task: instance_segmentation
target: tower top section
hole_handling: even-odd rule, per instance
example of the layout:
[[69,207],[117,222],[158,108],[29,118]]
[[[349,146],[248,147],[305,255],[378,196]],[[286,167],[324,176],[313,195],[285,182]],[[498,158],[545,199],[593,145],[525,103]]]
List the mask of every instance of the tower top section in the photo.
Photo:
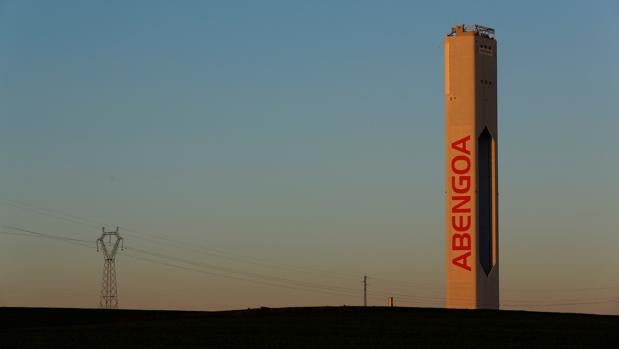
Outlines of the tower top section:
[[476,35],[486,37],[492,39],[495,37],[495,32],[493,28],[483,26],[475,24],[471,25],[461,24],[451,28],[451,32],[446,36],[453,36],[460,35],[463,33],[473,33]]

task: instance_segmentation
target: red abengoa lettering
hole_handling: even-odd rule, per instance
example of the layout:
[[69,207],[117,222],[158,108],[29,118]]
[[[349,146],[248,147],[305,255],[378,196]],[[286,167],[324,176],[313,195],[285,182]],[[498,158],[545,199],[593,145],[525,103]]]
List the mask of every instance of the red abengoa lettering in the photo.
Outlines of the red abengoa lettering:
[[458,202],[454,204],[453,204],[451,209],[452,213],[467,213],[471,211],[470,207],[465,207],[465,205],[469,203],[471,200],[471,196],[469,195],[462,195],[460,196],[452,196],[452,202]]
[[450,162],[451,168],[451,189],[452,195],[450,199],[451,205],[450,213],[451,215],[451,227],[453,231],[451,239],[451,251],[458,251],[457,257],[452,258],[452,264],[465,270],[471,271],[471,267],[469,263],[469,258],[472,254],[471,237],[470,230],[472,225],[471,210],[471,176],[470,172],[471,168],[471,152],[468,144],[471,138],[470,135],[452,142],[451,148],[457,152],[457,155],[453,156]]
[[470,215],[468,216],[452,216],[452,228],[456,231],[460,232],[464,232],[469,230],[471,226],[471,219]]
[[470,160],[468,156],[461,155],[453,158],[451,163],[452,171],[457,174],[463,174],[469,172],[470,168]]
[[470,140],[471,136],[467,136],[463,138],[456,141],[452,143],[451,148],[455,150],[459,151],[467,155],[470,155],[470,151],[467,147],[466,143]]
[[468,192],[470,188],[471,182],[471,177],[469,176],[453,176],[451,177],[452,189],[453,191],[460,194]]
[[452,235],[452,245],[454,250],[470,250],[471,247],[470,242],[470,234],[466,233],[462,234],[457,234],[457,233]]
[[469,249],[469,251],[453,259],[452,262],[455,265],[464,269],[471,272],[471,268],[468,264],[468,259],[471,255],[471,251]]

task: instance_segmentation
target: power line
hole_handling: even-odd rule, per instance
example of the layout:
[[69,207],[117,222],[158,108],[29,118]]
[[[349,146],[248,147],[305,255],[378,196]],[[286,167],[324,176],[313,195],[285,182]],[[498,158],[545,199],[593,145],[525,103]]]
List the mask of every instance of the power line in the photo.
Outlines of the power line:
[[[211,272],[206,274],[239,280],[253,282],[279,287],[290,287],[282,285],[282,283],[294,284],[299,287],[294,287],[295,290],[301,287],[304,289],[319,290],[323,293],[351,296],[355,291],[349,288],[345,288],[337,286],[305,282],[286,278],[267,276],[255,273],[239,271],[232,269],[204,263],[192,261],[186,259],[149,251],[133,247],[128,247],[125,249],[159,258],[170,260],[194,266],[218,270],[228,274],[215,273]],[[43,237],[69,242],[77,241],[84,242],[88,241],[54,235],[46,234],[17,227],[4,225],[4,226],[24,232],[28,232]],[[400,294],[396,294],[401,298],[410,298],[417,302],[423,301],[425,297],[417,297]],[[232,274],[240,274],[246,277],[252,277],[255,279],[250,279],[229,275]],[[379,295],[383,296],[388,293],[382,293],[374,292],[373,295]],[[178,265],[172,265],[169,263],[163,263],[163,265],[178,267]],[[257,280],[254,278],[259,278],[267,280],[267,282]],[[143,257],[131,256],[135,258],[145,260]],[[182,269],[195,271],[197,269],[186,268]],[[425,299],[429,301],[435,299]],[[10,234],[14,236],[19,234]],[[149,261],[154,261],[150,258]],[[132,255],[124,254],[128,256]]]
[[[288,265],[252,257],[248,257],[225,251],[181,242],[166,237],[149,234],[133,229],[125,228],[139,235],[146,235],[147,237],[131,235],[138,239],[197,253],[208,256],[213,255],[255,265],[265,266],[269,268],[321,275],[339,275],[352,279],[352,274],[334,272]],[[27,210],[31,212],[75,224],[79,224],[92,227],[96,224],[110,226],[106,224],[53,209],[36,207],[22,202],[0,199],[12,207]],[[422,302],[443,305],[444,299],[430,296],[412,295],[391,292],[387,293],[374,291],[368,294],[379,296],[386,295],[395,295],[400,299],[404,299],[416,303]],[[35,237],[31,234],[55,240],[63,240],[68,243],[81,246],[89,241],[68,237],[52,236],[27,230],[21,228],[3,225],[7,228],[14,228],[18,231],[27,232],[29,237]],[[397,280],[398,288],[405,287],[410,287],[418,290],[425,287],[422,283],[411,282],[402,280]],[[555,290],[562,292],[596,290],[613,290],[619,287],[599,287],[597,288],[580,288],[574,289],[560,288]],[[348,289],[330,285],[311,284],[310,287],[326,287],[337,292],[354,292]],[[529,292],[553,292],[553,289],[508,289],[504,291]],[[302,288],[309,286],[301,281],[275,277],[277,281],[301,283]],[[158,254],[157,258],[165,258],[178,261],[178,257],[168,256]],[[247,272],[229,270],[225,271],[247,276]],[[257,274],[261,278],[272,281],[274,277]],[[503,306],[521,306],[521,304],[511,304],[507,302]],[[394,282],[386,279],[373,277],[375,279],[387,282]],[[195,263],[185,259],[180,263],[189,264]],[[428,289],[439,290],[437,286],[427,286]],[[0,232],[5,235],[20,235],[15,233]],[[544,306],[544,304],[534,304],[530,306]],[[522,303],[523,307],[529,304]],[[202,265],[199,267],[210,267]],[[564,302],[560,304],[568,304]]]
[[530,307],[537,307],[560,306],[582,305],[599,304],[606,304],[613,303],[619,301],[619,297],[612,298],[603,300],[596,300],[577,302],[568,302],[548,303],[531,304],[533,303],[526,304],[502,304],[503,306],[512,307],[521,307],[525,306]]
[[[132,236],[137,239],[156,243],[161,245],[165,245],[206,256],[217,256],[253,265],[258,265],[274,269],[284,270],[324,276],[335,277],[339,279],[345,278],[351,280],[357,280],[353,274],[336,272],[312,268],[279,263],[259,258],[244,256],[228,251],[217,249],[211,247],[197,246],[193,243],[179,241],[175,239],[144,232],[123,226],[126,235]],[[27,210],[39,214],[72,223],[79,224],[91,227],[110,226],[109,224],[54,209],[39,207],[31,204],[16,200],[0,199],[0,201],[12,207]],[[424,289],[436,291],[441,289],[440,287],[406,280],[399,280],[395,281],[373,276],[374,280],[398,284],[398,288],[410,288],[415,290]],[[516,289],[512,288],[504,290],[506,292],[548,292],[559,291],[563,293],[575,291],[602,290],[610,290],[619,288],[619,286],[614,287],[584,288],[569,289],[569,288],[546,289]],[[380,284],[376,287],[381,288]],[[134,234],[143,235],[138,236]]]
[[[125,235],[132,236],[138,239],[172,247],[208,256],[215,255],[221,257],[276,269],[307,273],[322,275],[330,275],[336,279],[347,278],[351,280],[356,280],[356,276],[352,274],[317,269],[304,266],[293,266],[288,264],[284,264],[260,258],[244,256],[231,252],[204,246],[198,246],[194,243],[184,242],[166,237],[149,233],[148,234],[135,229],[124,226],[119,226],[125,231]],[[12,207],[29,211],[38,214],[50,217],[72,223],[98,228],[102,226],[110,227],[110,225],[94,220],[82,217],[53,209],[39,207],[15,200],[0,199],[6,204]],[[137,237],[135,234],[142,235]]]
[[125,256],[135,259],[144,261],[173,268],[197,273],[211,276],[220,277],[258,284],[280,288],[284,288],[315,293],[320,293],[338,296],[346,296],[350,298],[351,294],[346,294],[338,292],[334,292],[322,289],[310,289],[302,287],[299,287],[292,285],[279,284],[246,278],[227,275],[219,273],[205,271],[198,269],[156,260],[140,256],[132,255],[127,253]]
[[90,241],[68,237],[37,232],[17,227],[2,224],[1,226],[7,229],[15,230],[21,232],[22,234],[6,232],[1,232],[2,234],[9,235],[17,235],[29,237],[33,237],[44,238],[53,240],[57,240],[66,242],[81,246],[90,247],[91,243]]
[[[284,265],[263,259],[252,257],[241,256],[237,254],[212,248],[206,248],[202,246],[195,246],[195,244],[184,243],[165,237],[148,234],[148,237],[144,237],[134,236],[138,239],[157,243],[162,245],[166,245],[208,256],[212,254],[254,265],[258,265],[265,266],[276,269],[321,275],[331,275],[335,276],[339,279],[346,278],[352,280],[357,279],[350,274],[329,271],[319,270],[313,268]],[[35,213],[37,213],[74,223],[93,226],[93,224],[87,222],[95,222],[101,224],[101,222],[97,222],[91,219],[67,214],[61,211],[38,207],[20,202],[15,202],[18,204],[13,203],[11,206],[22,209],[31,210]],[[133,232],[142,235],[146,234],[134,229],[123,227],[125,231]],[[68,215],[68,220],[61,216],[56,215],[61,214]],[[420,288],[419,283],[414,283],[415,288]],[[126,233],[128,235],[133,236],[135,235]],[[406,283],[401,281],[397,283]],[[429,288],[435,289],[433,286]],[[165,240],[165,243],[160,242]]]
[[[305,266],[295,266],[272,261],[260,258],[245,256],[228,251],[202,246],[197,246],[193,243],[180,241],[166,237],[144,232],[124,226],[122,226],[125,235],[131,236],[137,239],[152,242],[157,244],[170,246],[179,249],[207,256],[216,256],[253,265],[258,265],[274,269],[291,271],[337,278],[342,279],[356,280],[358,278],[350,273],[344,273],[318,269]],[[0,199],[5,205],[75,224],[98,228],[102,226],[110,227],[112,226],[100,221],[71,214],[55,209],[39,207],[22,201],[4,199]],[[373,276],[374,280],[398,284],[398,288],[410,288],[416,291],[423,289],[434,292],[442,289],[438,286],[404,280],[395,281]],[[619,285],[611,287],[586,288],[528,289],[519,289],[511,288],[503,290],[507,292],[551,292],[558,291],[563,293],[576,291],[609,290],[618,289]],[[377,284],[378,289],[386,287]]]
[[[210,273],[210,275],[231,278],[239,280],[255,282],[255,279],[242,278],[230,276],[229,274],[240,274],[247,277],[261,278],[269,281],[268,285],[280,287],[282,282],[287,283],[292,283],[304,288],[324,290],[328,290],[330,294],[345,295],[349,296],[354,294],[354,289],[346,288],[330,285],[305,282],[286,278],[267,276],[255,273],[240,271],[233,269],[205,263],[192,261],[187,259],[166,255],[161,253],[148,251],[143,249],[132,247],[126,247],[125,249],[158,258],[170,260],[181,263],[205,268],[218,270],[229,275],[214,273]],[[37,234],[32,237],[42,237],[69,242],[73,242],[77,241],[86,243],[89,241],[62,236],[47,234],[8,225],[2,225],[2,226],[31,234]],[[399,297],[406,298],[407,295],[397,294]],[[20,235],[13,233],[8,233],[12,235]],[[279,282],[279,284],[275,284],[272,282]],[[170,263],[164,265],[170,266]],[[380,293],[372,293],[377,295]],[[82,243],[80,246],[84,246]]]
[[265,275],[252,272],[248,272],[206,263],[193,261],[183,258],[166,255],[161,253],[153,252],[133,247],[127,247],[127,250],[129,250],[148,255],[159,258],[166,259],[181,263],[214,270],[217,270],[225,273],[241,275],[247,277],[259,278],[274,282],[281,282],[294,283],[306,287],[320,289],[329,289],[336,292],[343,292],[352,293],[354,290],[337,286],[301,281],[287,278]]
[[[324,293],[341,296],[353,296],[354,290],[329,285],[309,283],[285,278],[275,278],[253,273],[242,272],[224,268],[223,272],[210,272],[194,268],[190,268],[147,258],[130,254],[124,254],[128,257],[154,263],[196,272],[209,275],[271,286]],[[191,264],[196,266],[217,268],[216,266],[208,265],[162,254],[141,249],[131,248],[126,249],[160,258],[171,260],[186,264]],[[68,243],[74,243],[76,239],[51,235],[15,227],[11,229],[18,229],[23,232],[29,232],[21,236],[48,238],[53,238],[56,240]],[[253,276],[254,278],[234,276],[230,273],[245,274],[248,276]],[[85,247],[91,246],[81,243],[79,245]],[[10,235],[21,235],[17,233],[7,233]],[[258,279],[260,278],[266,279],[266,281]],[[285,285],[286,282],[293,285]]]
[[37,207],[33,205],[24,202],[13,200],[4,199],[0,199],[4,204],[14,208],[25,210],[41,215],[60,220],[76,224],[98,228],[102,226],[111,227],[111,226],[105,223],[93,220],[86,218],[80,217],[56,210],[48,208]]
[[[339,296],[354,296],[354,290],[322,284],[304,284],[296,280],[281,278],[266,280],[267,281],[248,277],[231,275],[232,270],[227,270],[223,272],[211,272],[199,269],[161,261],[127,253],[124,255],[130,258],[177,269],[189,271],[206,275],[220,277],[281,288],[292,289],[302,291],[327,294]],[[553,302],[525,303],[513,303],[507,302],[502,304],[502,306],[509,307],[518,307],[529,306],[533,307],[566,306],[586,304],[607,304],[616,302],[617,298],[602,299],[596,298],[594,299],[570,300],[557,300]],[[1,225],[17,231],[20,233],[15,233],[0,231],[0,234],[11,235],[16,235],[57,240],[63,242],[90,248],[90,245],[85,244],[86,240],[75,239],[69,237],[37,232],[30,230],[7,225]],[[442,298],[429,297],[408,295],[404,294],[397,294],[399,298],[407,299],[411,303],[422,305],[442,303]],[[168,256],[159,253],[133,248],[135,252],[146,254],[159,258],[174,260],[180,263],[191,264],[204,267],[201,263],[194,262],[176,257]],[[367,293],[374,295],[385,295],[380,293]],[[265,277],[258,274],[254,274],[255,277]]]

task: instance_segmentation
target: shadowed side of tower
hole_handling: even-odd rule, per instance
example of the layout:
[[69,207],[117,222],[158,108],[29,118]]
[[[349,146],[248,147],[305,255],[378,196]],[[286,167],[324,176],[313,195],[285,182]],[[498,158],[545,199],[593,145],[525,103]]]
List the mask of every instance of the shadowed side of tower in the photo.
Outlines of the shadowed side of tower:
[[457,25],[444,40],[445,58],[446,156],[446,305],[450,308],[478,308],[499,309],[498,221],[497,142],[497,67],[496,42],[493,29],[476,25]]

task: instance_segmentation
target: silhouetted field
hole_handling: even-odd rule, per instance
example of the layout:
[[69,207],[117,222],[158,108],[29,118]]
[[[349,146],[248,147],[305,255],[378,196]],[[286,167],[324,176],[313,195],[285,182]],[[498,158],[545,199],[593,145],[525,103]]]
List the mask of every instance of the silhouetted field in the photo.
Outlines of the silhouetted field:
[[611,316],[505,311],[477,311],[413,308],[354,307],[318,307],[314,308],[266,308],[246,310],[213,312],[113,310],[21,308],[0,308],[0,347],[5,348],[353,348],[413,348],[422,347],[477,348],[542,348],[555,347],[574,348],[607,347],[619,348],[619,316]]

